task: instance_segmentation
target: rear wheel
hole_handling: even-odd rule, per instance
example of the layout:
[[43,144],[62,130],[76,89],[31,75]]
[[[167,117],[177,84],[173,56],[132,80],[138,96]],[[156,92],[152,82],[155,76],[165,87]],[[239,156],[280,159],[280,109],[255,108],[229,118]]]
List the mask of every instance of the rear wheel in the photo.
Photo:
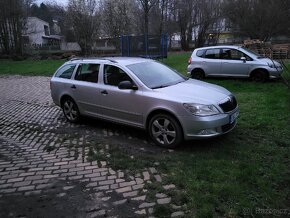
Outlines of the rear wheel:
[[195,79],[201,80],[205,78],[205,74],[204,74],[203,70],[199,69],[196,69],[192,71],[191,76],[194,80]]
[[78,122],[80,118],[80,114],[77,106],[75,102],[70,98],[65,98],[63,101],[62,106],[63,112],[66,119],[70,122],[74,123]]
[[265,82],[268,78],[268,76],[266,72],[262,70],[258,70],[254,72],[253,72],[251,77],[253,81],[258,82]]
[[149,132],[152,139],[157,145],[167,148],[173,148],[180,144],[183,139],[182,132],[182,130],[179,124],[176,120],[176,119],[169,115],[165,114],[158,114],[154,116],[150,119],[149,126]]

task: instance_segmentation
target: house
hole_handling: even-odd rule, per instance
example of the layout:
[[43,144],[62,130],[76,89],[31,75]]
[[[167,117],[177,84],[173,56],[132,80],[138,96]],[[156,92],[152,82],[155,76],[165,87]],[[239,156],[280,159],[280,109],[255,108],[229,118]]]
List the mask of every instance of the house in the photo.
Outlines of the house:
[[220,18],[215,22],[211,25],[207,32],[207,40],[206,44],[210,45],[223,44],[242,44],[244,40],[248,39],[249,38],[242,35],[239,29],[239,28],[234,25],[233,24],[229,19],[225,18]]
[[[23,35],[24,43],[26,44],[35,45],[54,44],[60,44],[61,39],[61,35],[51,35],[50,27],[48,22],[42,20],[36,17],[28,17],[26,21],[26,24],[23,30]],[[54,28],[56,28],[55,25],[55,21],[54,24]]]

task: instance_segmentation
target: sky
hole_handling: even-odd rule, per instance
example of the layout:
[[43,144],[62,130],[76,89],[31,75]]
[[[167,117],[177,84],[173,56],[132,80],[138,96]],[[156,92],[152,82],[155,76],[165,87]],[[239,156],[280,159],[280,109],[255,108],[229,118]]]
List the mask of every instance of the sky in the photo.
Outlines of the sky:
[[60,5],[64,5],[63,6],[67,5],[68,0],[36,0],[37,5],[38,4],[41,4],[42,2],[46,3],[47,2],[55,2]]

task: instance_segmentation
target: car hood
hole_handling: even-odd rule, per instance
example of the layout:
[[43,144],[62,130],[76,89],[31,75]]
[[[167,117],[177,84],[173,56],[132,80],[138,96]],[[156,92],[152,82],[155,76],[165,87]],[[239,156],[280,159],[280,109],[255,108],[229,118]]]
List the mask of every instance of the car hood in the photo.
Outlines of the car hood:
[[191,79],[189,79],[186,81],[178,84],[163,88],[157,89],[154,90],[156,91],[163,94],[176,101],[177,100],[181,102],[182,103],[189,103],[212,104],[216,104],[224,99],[231,94],[229,91],[224,88],[223,87],[204,82],[197,80]]
[[261,58],[263,59],[258,59],[268,65],[270,64],[271,65],[275,64],[275,66],[279,67],[282,65],[280,63],[276,61],[269,58]]

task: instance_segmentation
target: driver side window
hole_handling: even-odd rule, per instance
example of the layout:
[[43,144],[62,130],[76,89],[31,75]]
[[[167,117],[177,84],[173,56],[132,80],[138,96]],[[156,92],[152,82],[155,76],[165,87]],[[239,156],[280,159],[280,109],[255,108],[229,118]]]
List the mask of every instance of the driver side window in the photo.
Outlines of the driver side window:
[[132,82],[132,79],[121,69],[115,66],[109,65],[105,65],[104,68],[104,83],[107,85],[118,86],[120,82],[124,81],[128,81]]
[[242,57],[245,57],[248,62],[249,60],[250,62],[251,58],[247,56],[247,55],[242,52],[235,49],[229,49],[225,48],[223,49],[222,50],[221,57],[222,59],[231,60],[241,60]]

